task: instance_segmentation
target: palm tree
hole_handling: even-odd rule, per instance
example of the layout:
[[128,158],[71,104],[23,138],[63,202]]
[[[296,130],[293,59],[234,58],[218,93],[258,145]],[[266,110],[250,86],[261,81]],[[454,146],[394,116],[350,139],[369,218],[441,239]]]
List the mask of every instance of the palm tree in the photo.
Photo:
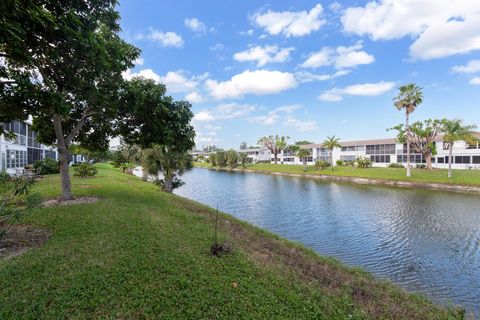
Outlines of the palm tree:
[[311,153],[310,149],[300,149],[297,151],[297,155],[303,163],[303,171],[306,171],[307,167],[307,157],[311,155]]
[[400,92],[394,99],[394,106],[399,110],[405,109],[406,116],[405,127],[406,134],[407,152],[407,177],[411,177],[410,154],[410,137],[409,116],[423,100],[423,95],[422,88],[418,87],[415,83],[410,83],[399,88]]
[[327,135],[327,139],[322,143],[322,146],[327,148],[330,152],[331,160],[331,169],[333,172],[333,165],[334,167],[333,160],[333,149],[337,147],[341,147],[340,142],[339,144],[340,139],[335,137],[336,136],[328,137]]
[[443,140],[447,145],[449,150],[448,165],[448,177],[451,178],[452,176],[452,171],[451,167],[452,161],[453,145],[455,141],[465,141],[470,144],[476,140],[473,134],[472,130],[477,127],[474,125],[463,125],[462,120],[458,119],[452,120],[445,120],[443,128]]
[[[152,148],[144,150],[142,158],[142,162],[143,170],[156,177],[156,181],[161,187],[163,191],[171,193],[176,188],[182,185],[184,183],[176,177],[180,175],[192,168],[192,158],[187,152],[179,151],[174,148],[162,145],[154,145]],[[161,180],[157,179],[159,173],[163,174],[164,178]]]

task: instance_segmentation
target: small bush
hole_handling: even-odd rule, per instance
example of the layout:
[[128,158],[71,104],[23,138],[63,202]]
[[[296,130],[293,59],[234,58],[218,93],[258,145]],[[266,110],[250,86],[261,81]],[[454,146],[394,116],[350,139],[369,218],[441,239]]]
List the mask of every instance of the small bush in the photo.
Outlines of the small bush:
[[403,164],[397,163],[391,163],[387,166],[390,168],[404,168]]
[[3,171],[1,171],[0,174],[0,184],[4,184],[11,181],[12,179],[12,178],[7,172]]
[[337,166],[342,166],[346,163],[342,160],[337,160],[336,163]]
[[239,158],[238,154],[237,152],[233,150],[228,150],[230,151],[227,151],[225,156],[226,158],[227,163],[230,168],[236,168],[238,164]]
[[416,164],[416,168],[421,169],[425,169],[426,167],[426,165],[424,164]]
[[358,157],[356,160],[357,167],[360,168],[368,168],[372,166],[372,162],[369,158],[365,157]]
[[48,158],[47,158],[43,160],[36,161],[33,167],[36,170],[42,175],[55,174],[59,173],[59,165],[58,161]]
[[355,167],[356,162],[354,161],[346,161],[345,160],[344,165],[350,167]]
[[75,171],[74,175],[77,176],[81,178],[94,178],[97,173],[97,168],[94,166],[90,164],[85,162],[86,163],[82,163],[75,167]]
[[208,158],[209,159],[207,159],[210,164],[211,162],[212,167],[215,167],[217,165],[216,160],[216,153],[211,153]]
[[215,161],[217,165],[221,167],[225,167],[227,165],[227,161],[226,156],[224,151],[217,151],[215,155]]
[[326,168],[330,166],[330,163],[326,161],[317,161],[315,164],[315,169],[318,170],[324,170],[322,169]]

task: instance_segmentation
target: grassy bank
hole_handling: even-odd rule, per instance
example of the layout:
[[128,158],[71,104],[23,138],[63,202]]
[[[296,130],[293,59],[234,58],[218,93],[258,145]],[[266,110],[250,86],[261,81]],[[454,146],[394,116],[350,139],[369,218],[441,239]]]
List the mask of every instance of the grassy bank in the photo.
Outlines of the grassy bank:
[[[322,170],[317,170],[312,166],[308,166],[306,172],[303,171],[303,166],[299,165],[288,165],[259,163],[261,164],[247,164],[247,169],[256,171],[289,173],[300,174],[323,175],[330,175],[350,177],[357,177],[388,180],[403,181],[426,183],[440,183],[456,185],[480,186],[480,170],[454,170],[452,179],[447,177],[447,170],[443,169],[426,170],[424,169],[412,169],[412,177],[406,178],[404,168],[381,168],[375,167],[366,169],[347,167],[339,167],[335,166],[332,172],[330,167]],[[208,168],[212,168],[209,163],[196,162],[194,166]]]
[[[73,190],[76,195],[101,197],[96,203],[36,209],[21,222],[48,229],[51,235],[45,244],[20,256],[0,261],[0,319],[50,319],[63,318],[90,319],[94,318],[137,319],[163,318],[170,319],[240,319],[284,318],[295,319],[366,319],[373,318],[418,319],[443,319],[462,318],[457,311],[436,306],[419,296],[407,293],[393,285],[375,280],[368,274],[360,270],[347,268],[333,260],[320,257],[311,251],[225,215],[220,216],[220,239],[231,244],[231,252],[219,258],[209,254],[213,231],[214,211],[197,203],[172,195],[161,193],[158,188],[135,177],[123,174],[107,165],[100,165],[98,178],[83,181],[73,177]],[[57,196],[59,192],[59,176],[48,176],[40,181],[34,189],[45,197]]]

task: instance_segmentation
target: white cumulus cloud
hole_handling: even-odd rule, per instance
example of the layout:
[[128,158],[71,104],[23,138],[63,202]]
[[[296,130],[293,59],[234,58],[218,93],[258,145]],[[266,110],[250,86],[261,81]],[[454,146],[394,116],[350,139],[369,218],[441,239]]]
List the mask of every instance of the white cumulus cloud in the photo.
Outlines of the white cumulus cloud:
[[290,52],[295,49],[292,47],[284,48],[280,48],[276,45],[268,45],[263,47],[259,46],[252,47],[244,51],[238,52],[233,55],[234,60],[242,62],[247,61],[253,61],[257,62],[257,66],[261,67],[268,63],[279,63],[284,62],[290,59]]
[[469,84],[474,85],[480,85],[480,77],[476,77],[472,78],[469,82]]
[[140,33],[134,37],[138,40],[148,40],[159,44],[164,47],[182,47],[184,43],[183,39],[180,35],[176,33],[171,31],[165,32],[151,28],[148,34],[144,34]]
[[352,71],[348,70],[339,70],[332,74],[316,74],[309,72],[296,72],[295,75],[296,78],[299,83],[306,83],[316,81],[323,81],[335,79],[335,78],[349,74]]
[[207,28],[204,23],[203,23],[196,18],[190,18],[184,20],[185,26],[191,30],[192,31],[198,33],[205,33],[207,32]]
[[353,7],[346,9],[341,19],[345,31],[360,35],[367,35],[374,40],[384,40],[399,39],[409,35],[415,40],[411,45],[409,51],[412,58],[425,60],[445,57],[458,54],[462,54],[480,49],[480,0],[434,0],[380,0],[368,2],[364,7]]
[[205,84],[211,95],[217,99],[238,98],[246,94],[263,95],[276,93],[296,87],[297,83],[293,74],[287,72],[260,70],[252,71],[248,70],[234,76],[229,80],[222,82],[215,81],[210,79],[206,80]]
[[334,102],[342,100],[345,95],[362,96],[377,96],[385,93],[391,90],[394,86],[396,82],[388,82],[383,81],[376,83],[369,83],[352,85],[342,88],[335,88],[324,92],[318,97],[320,100]]
[[287,105],[276,108],[273,110],[269,111],[266,115],[253,117],[249,119],[249,122],[254,123],[256,123],[266,125],[271,125],[276,123],[279,118],[280,118],[282,113],[285,114],[290,114],[294,112],[296,110],[302,107],[301,105],[294,104],[292,105]]
[[[252,105],[232,103],[226,104],[219,104],[216,108],[210,109],[205,109],[195,114],[193,120],[197,122],[209,122],[217,120],[221,120],[239,118],[247,115],[256,110],[256,106]],[[214,128],[213,126],[209,128]]]
[[199,93],[197,92],[191,92],[185,96],[185,100],[189,101],[191,103],[200,103],[204,101],[204,97]]
[[284,126],[292,127],[302,132],[305,131],[309,131],[314,130],[318,128],[317,122],[314,120],[309,120],[305,121],[297,119],[291,116],[288,116],[284,122]]
[[348,47],[340,46],[335,49],[328,47],[323,47],[320,51],[309,54],[311,55],[299,66],[303,68],[318,68],[331,65],[338,69],[352,68],[358,65],[374,63],[375,57],[362,50],[363,46],[360,42],[356,44]]
[[294,37],[304,36],[310,34],[311,32],[319,30],[326,22],[321,16],[323,11],[321,4],[318,4],[309,11],[289,11],[277,12],[269,10],[265,12],[261,11],[256,13],[253,17],[253,20],[257,26],[262,28],[271,35],[277,35],[281,34],[287,37],[295,36]]
[[465,65],[454,66],[452,69],[452,72],[459,73],[464,73],[468,74],[473,73],[480,72],[480,60],[471,60]]

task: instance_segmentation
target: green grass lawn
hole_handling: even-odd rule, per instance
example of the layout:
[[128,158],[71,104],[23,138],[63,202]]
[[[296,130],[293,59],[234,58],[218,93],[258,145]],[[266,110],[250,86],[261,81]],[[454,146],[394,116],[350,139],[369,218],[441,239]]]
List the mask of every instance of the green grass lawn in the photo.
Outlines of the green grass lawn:
[[[375,280],[362,270],[347,268],[332,259],[322,258],[307,249],[223,214],[220,218],[220,240],[230,242],[231,252],[219,258],[209,254],[213,231],[214,211],[206,207],[180,197],[160,192],[156,186],[120,172],[106,164],[99,164],[99,177],[83,181],[78,178],[72,179],[74,195],[102,197],[100,202],[35,209],[20,222],[49,229],[51,236],[42,246],[7,260],[0,260],[0,319],[228,319],[369,319],[373,318],[408,319],[461,319],[461,312],[434,305],[422,297],[406,293],[392,284]],[[46,176],[33,189],[47,198],[59,195],[59,176]]]
[[[435,169],[430,171],[423,169],[412,169],[412,177],[406,178],[406,169],[402,168],[380,168],[376,167],[365,169],[349,167],[341,167],[335,166],[332,172],[330,167],[322,170],[317,170],[312,166],[308,166],[306,172],[303,171],[303,166],[299,165],[289,165],[260,163],[258,164],[247,164],[247,169],[266,172],[276,172],[302,174],[321,175],[331,175],[357,177],[402,181],[419,182],[441,183],[461,185],[469,185],[480,186],[480,170],[453,170],[453,178],[447,178],[447,170],[443,169]],[[195,166],[200,167],[211,168],[210,163],[195,162]]]

